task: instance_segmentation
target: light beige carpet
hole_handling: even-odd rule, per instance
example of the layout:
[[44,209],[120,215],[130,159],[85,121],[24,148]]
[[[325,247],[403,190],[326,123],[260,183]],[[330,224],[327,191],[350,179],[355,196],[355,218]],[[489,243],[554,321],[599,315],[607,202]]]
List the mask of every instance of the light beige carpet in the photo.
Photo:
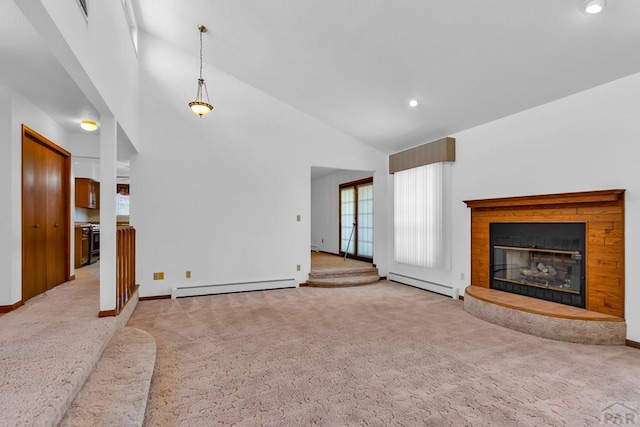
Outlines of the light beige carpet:
[[403,285],[381,282],[365,287],[330,289],[305,288],[141,302],[128,325],[145,330],[154,336],[157,344],[157,360],[145,418],[145,425],[243,425],[289,426],[310,425],[341,426],[364,425],[574,426],[599,425],[619,412],[640,411],[640,351],[625,346],[594,346],[559,342],[531,336],[482,321],[464,312],[461,302]]
[[99,289],[96,276],[99,271],[97,265],[90,268],[76,270],[77,280],[62,284],[28,301],[24,305],[0,318],[0,426],[36,426],[55,425],[59,422],[99,359],[105,347],[118,328],[118,322],[115,317],[98,318],[99,306]]
[[150,383],[155,363],[156,348],[154,339],[147,333],[135,328],[125,327],[117,332],[106,348],[96,366],[72,403],[58,426],[63,427],[110,426],[141,426],[143,423]]

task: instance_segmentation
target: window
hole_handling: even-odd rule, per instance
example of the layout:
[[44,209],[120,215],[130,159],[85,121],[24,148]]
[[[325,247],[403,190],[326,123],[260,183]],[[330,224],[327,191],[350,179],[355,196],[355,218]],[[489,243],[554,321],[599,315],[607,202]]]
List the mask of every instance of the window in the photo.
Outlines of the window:
[[445,163],[440,162],[394,173],[394,253],[396,262],[431,268],[447,268],[448,258],[447,254],[445,218],[445,180],[448,167]]
[[130,196],[127,194],[122,194],[118,193],[116,196],[116,216],[129,216],[129,206]]

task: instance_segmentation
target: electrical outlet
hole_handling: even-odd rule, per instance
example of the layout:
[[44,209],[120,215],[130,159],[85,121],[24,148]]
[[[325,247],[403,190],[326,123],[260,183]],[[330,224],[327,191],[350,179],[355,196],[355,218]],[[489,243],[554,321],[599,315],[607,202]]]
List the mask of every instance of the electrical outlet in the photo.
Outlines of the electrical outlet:
[[153,275],[153,279],[156,280],[164,280],[164,272],[154,272]]
[[296,270],[299,271],[301,270],[301,265],[297,264],[299,265],[296,265]]
[[191,271],[189,270],[187,270],[185,274],[186,278],[191,278]]
[[324,240],[322,237],[321,242],[323,244],[324,244]]
[[300,222],[301,220],[301,215],[297,215],[296,220],[297,218],[297,222]]

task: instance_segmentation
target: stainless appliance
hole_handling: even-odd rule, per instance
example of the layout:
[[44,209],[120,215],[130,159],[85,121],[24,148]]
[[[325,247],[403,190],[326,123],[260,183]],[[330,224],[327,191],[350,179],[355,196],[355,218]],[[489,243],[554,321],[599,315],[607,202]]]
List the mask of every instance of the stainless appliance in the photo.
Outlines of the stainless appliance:
[[89,265],[99,260],[100,248],[100,224],[92,224],[90,228],[90,236],[89,240],[90,244],[89,257]]

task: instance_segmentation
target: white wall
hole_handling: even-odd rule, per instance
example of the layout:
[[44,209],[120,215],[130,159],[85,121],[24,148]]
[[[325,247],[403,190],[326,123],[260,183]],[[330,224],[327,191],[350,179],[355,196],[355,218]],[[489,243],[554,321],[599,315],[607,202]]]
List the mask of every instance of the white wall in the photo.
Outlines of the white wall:
[[[198,58],[188,56],[149,36],[141,38],[142,96],[153,99],[141,113],[141,152],[131,160],[131,223],[138,231],[138,279],[142,296],[169,294],[171,286],[227,283],[292,278],[299,282],[306,281],[310,263],[311,164],[331,165],[336,168],[386,172],[386,156],[259,91],[209,66],[205,66],[204,74],[215,111],[203,118],[196,117],[186,106],[195,92]],[[377,187],[379,200],[386,200],[386,181]],[[152,272],[165,271],[165,281],[152,281]],[[187,64],[194,72],[186,76],[178,64]],[[185,279],[185,270],[192,270],[192,280]],[[385,244],[383,233],[378,237],[381,245]],[[301,223],[295,220],[301,214]],[[384,223],[386,214],[379,219]]]
[[[317,178],[311,180],[311,245],[321,251],[337,254],[340,252],[339,241],[339,184],[355,181],[373,176],[372,172],[364,171],[342,171]],[[386,204],[384,200],[378,201],[374,198],[374,222],[376,218],[375,211],[377,207],[382,212],[386,212]],[[381,254],[374,254],[374,258],[386,258],[386,247]],[[382,222],[378,223],[373,225],[378,225],[386,232],[386,223]],[[379,175],[386,182],[386,172]]]
[[[637,147],[640,137],[640,73],[593,89],[453,135],[456,139],[456,161],[452,167],[452,267],[450,271],[435,271],[424,269],[412,269],[391,261],[390,271],[413,273],[416,277],[462,287],[469,285],[470,263],[470,212],[462,200],[526,195],[613,189],[626,189],[626,316],[629,340],[640,341],[640,272],[633,263],[640,255],[640,225],[636,219],[640,217],[640,152]],[[391,186],[389,193],[391,204],[393,199]],[[389,258],[393,260],[392,247]]]
[[[14,261],[15,240],[13,234],[14,223],[13,216],[15,211],[13,181],[15,165],[20,163],[14,163],[14,153],[16,149],[12,141],[12,110],[11,89],[0,85],[0,150],[4,153],[0,157],[0,200],[4,201],[0,205],[0,246],[0,269],[3,273],[4,280],[0,281],[0,305],[9,305],[15,302],[11,284],[16,280]],[[17,280],[21,280],[19,275]]]
[[[64,129],[24,97],[10,88],[3,86],[0,90],[0,114],[2,118],[0,129],[0,148],[4,154],[0,163],[0,196],[5,202],[0,210],[0,223],[3,237],[0,241],[0,267],[7,280],[0,281],[0,305],[8,305],[13,304],[21,300],[22,288],[22,263],[21,259],[22,249],[21,241],[22,237],[21,203],[22,191],[22,124],[26,125],[63,148],[67,148],[68,137]],[[74,274],[73,255],[73,245],[71,245],[70,274]],[[71,231],[73,240],[73,226]],[[71,213],[73,204],[73,199],[71,205]]]
[[48,46],[101,115],[117,117],[121,126],[134,146],[137,140],[138,86],[138,62],[130,36],[124,10],[121,1],[89,1],[89,19],[85,20],[76,1],[61,2],[56,0],[34,0],[27,2],[17,2],[20,8],[31,23],[43,37]]
[[[138,61],[132,44],[122,3],[118,1],[89,2],[89,19],[85,20],[75,1],[61,2],[53,0],[35,0],[27,2],[18,2],[19,7],[72,78],[100,114],[101,140],[101,164],[102,184],[101,237],[101,311],[112,309],[115,292],[115,260],[115,210],[113,214],[113,224],[109,220],[111,205],[115,203],[115,187],[116,165],[115,158],[106,162],[104,154],[110,145],[117,146],[116,134],[121,132],[135,149],[137,141],[139,104],[138,99]],[[109,133],[115,128],[113,136]],[[112,247],[114,255],[110,255]]]

